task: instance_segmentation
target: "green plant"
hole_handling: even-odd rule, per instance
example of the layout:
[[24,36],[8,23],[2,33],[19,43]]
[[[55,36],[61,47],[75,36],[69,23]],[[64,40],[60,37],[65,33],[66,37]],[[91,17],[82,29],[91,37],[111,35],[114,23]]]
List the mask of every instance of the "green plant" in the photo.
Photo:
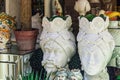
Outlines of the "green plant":
[[[46,72],[43,72],[43,68],[40,72],[40,75],[37,71],[36,73],[33,72],[28,74],[28,76],[22,76],[22,80],[49,80],[50,74],[47,78]],[[43,76],[43,77],[42,78],[42,76]]]
[[[43,68],[40,72],[40,75],[38,72],[34,73],[36,72],[32,72],[28,74],[27,75],[27,76],[22,75],[24,76],[20,75],[17,76],[17,80],[44,80],[49,80],[50,74],[47,78],[46,72],[43,72]],[[13,79],[16,77],[12,76],[6,76],[6,80],[16,80],[16,79]]]
[[116,79],[116,80],[120,80],[120,75],[118,75]]

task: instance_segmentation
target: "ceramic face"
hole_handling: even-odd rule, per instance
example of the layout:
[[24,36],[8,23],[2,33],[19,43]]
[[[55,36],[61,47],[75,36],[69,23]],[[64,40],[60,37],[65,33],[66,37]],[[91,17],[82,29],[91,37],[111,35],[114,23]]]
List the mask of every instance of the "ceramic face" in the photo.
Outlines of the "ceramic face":
[[46,43],[44,47],[44,51],[43,49],[44,54],[42,64],[48,73],[57,71],[58,68],[65,67],[65,66],[67,63],[68,59],[66,54],[63,48],[57,44],[57,43],[53,41],[50,41]]
[[58,75],[56,80],[66,80],[66,76],[63,75],[59,75],[59,77]]
[[84,80],[110,80],[109,75],[106,67],[102,72],[96,75],[89,75],[85,73],[84,74]]
[[[85,49],[86,51],[85,52],[83,51],[85,53],[81,54],[80,53],[81,61],[83,68],[87,74],[93,75],[97,74],[102,71],[103,67],[104,68],[106,67],[103,65],[107,64],[105,62],[106,60],[104,54],[100,51],[101,50],[96,48],[94,49],[93,47],[93,52],[87,51],[89,50],[91,50],[86,48]],[[90,44],[90,46],[91,46],[91,45]],[[97,54],[98,53],[100,54]]]
[[1,50],[6,49],[6,44],[8,41],[10,37],[10,32],[7,26],[5,25],[0,25],[0,48]]
[[[88,75],[95,75],[101,72],[106,66],[110,59],[112,55],[113,45],[114,44],[112,40],[109,42],[110,41],[106,42],[98,36],[95,34],[94,35],[92,34],[90,35],[89,33],[88,35],[84,35],[83,40],[81,40],[78,44],[79,53],[81,61],[83,68]],[[108,38],[106,37],[105,37],[106,39]],[[108,40],[110,40],[109,38]]]
[[83,68],[88,75],[95,75],[101,72],[106,66],[112,55],[110,44],[113,42],[109,42],[111,43],[109,44],[99,37],[99,34],[97,37],[97,34],[86,34],[88,35],[84,35],[83,40],[80,40],[82,41],[78,43],[79,53],[79,54]]
[[66,80],[67,78],[67,74],[65,73],[61,74],[58,74],[55,80]]

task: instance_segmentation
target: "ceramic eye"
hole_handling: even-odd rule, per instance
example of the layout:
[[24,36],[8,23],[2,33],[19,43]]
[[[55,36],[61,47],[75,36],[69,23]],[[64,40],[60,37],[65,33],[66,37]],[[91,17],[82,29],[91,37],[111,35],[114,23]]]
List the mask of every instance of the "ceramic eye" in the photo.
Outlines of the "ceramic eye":
[[1,40],[2,40],[1,36],[0,39]]
[[7,27],[4,25],[2,25],[2,28],[5,29]]

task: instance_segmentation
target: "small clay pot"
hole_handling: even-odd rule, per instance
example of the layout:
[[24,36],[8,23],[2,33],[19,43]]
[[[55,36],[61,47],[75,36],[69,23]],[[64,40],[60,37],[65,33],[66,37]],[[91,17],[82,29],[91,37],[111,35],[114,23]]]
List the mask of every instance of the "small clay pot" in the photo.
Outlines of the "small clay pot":
[[17,45],[20,51],[21,50],[31,50],[35,49],[35,46],[38,33],[38,29],[33,29],[31,30],[26,30],[28,31],[20,30],[15,30],[14,32],[17,44]]

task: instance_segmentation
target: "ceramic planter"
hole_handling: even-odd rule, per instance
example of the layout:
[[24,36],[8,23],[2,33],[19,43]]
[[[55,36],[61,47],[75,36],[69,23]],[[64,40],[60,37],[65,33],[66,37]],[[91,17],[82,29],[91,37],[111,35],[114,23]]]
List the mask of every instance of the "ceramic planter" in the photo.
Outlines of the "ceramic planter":
[[43,30],[40,38],[40,46],[43,51],[44,55],[43,54],[42,67],[43,65],[47,72],[47,76],[48,75],[51,73],[53,74],[50,76],[50,80],[54,80],[51,78],[55,77],[55,73],[58,69],[62,68],[66,68],[68,63],[73,55],[75,54],[76,47],[75,43],[75,39],[74,36],[70,30],[72,22],[71,18],[68,14],[68,16],[54,16],[51,18],[44,17],[42,21]]
[[115,45],[118,46],[120,46],[120,29],[115,28],[117,29],[114,28],[111,28],[109,29],[108,29],[111,34],[113,37],[115,41]]
[[[79,32],[77,36],[78,46],[78,51],[80,58],[83,69],[87,75],[84,75],[85,79],[86,80],[109,80],[109,78],[108,74],[106,70],[106,67],[112,56],[112,53],[114,49],[115,45],[114,39],[113,38],[111,34],[109,33],[107,27],[108,29],[109,22],[109,18],[103,15],[97,16],[95,16],[91,14],[90,15],[82,16],[84,17],[79,17]],[[105,73],[107,75],[101,75]]]
[[120,68],[120,46],[116,46],[113,52],[113,54],[111,59],[108,65],[109,66]]
[[14,32],[17,44],[18,48],[20,49],[18,50],[31,50],[35,49],[35,46],[38,33],[38,29],[33,29],[29,31],[15,30]]
[[109,28],[120,28],[118,27],[119,21],[115,20],[117,21],[110,21],[109,26]]
[[7,44],[10,39],[11,33],[11,32],[15,27],[15,25],[16,23],[14,18],[10,16],[5,13],[1,13],[0,16],[0,52],[7,51]]

